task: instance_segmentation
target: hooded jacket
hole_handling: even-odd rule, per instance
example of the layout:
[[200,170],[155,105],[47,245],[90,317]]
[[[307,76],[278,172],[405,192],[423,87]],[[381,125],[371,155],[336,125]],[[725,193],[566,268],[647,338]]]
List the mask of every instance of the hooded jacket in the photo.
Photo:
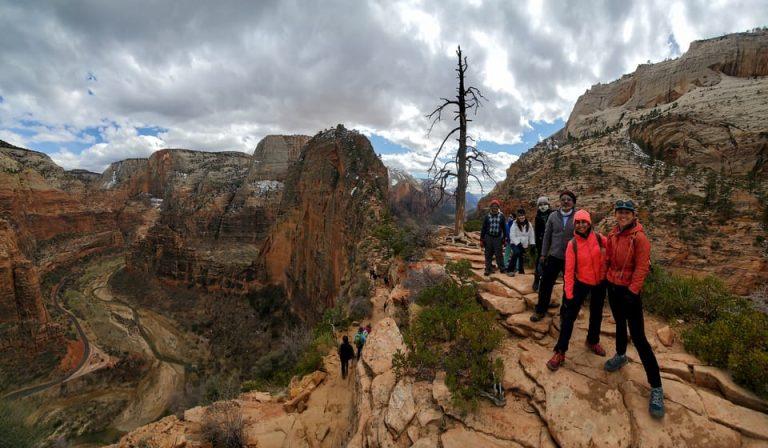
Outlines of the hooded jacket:
[[[587,285],[595,286],[601,283],[606,277],[606,249],[607,243],[606,238],[590,229],[586,237],[574,232],[574,237],[568,243],[565,256],[565,295],[567,299],[572,299],[574,295],[574,286],[576,280]],[[574,216],[574,221],[585,220],[592,224],[589,213],[580,209]]]
[[609,283],[619,286],[626,286],[634,294],[640,294],[644,281],[650,270],[650,244],[641,224],[637,220],[622,230],[618,225],[613,230],[608,237],[606,248],[607,256],[607,272],[606,277]]

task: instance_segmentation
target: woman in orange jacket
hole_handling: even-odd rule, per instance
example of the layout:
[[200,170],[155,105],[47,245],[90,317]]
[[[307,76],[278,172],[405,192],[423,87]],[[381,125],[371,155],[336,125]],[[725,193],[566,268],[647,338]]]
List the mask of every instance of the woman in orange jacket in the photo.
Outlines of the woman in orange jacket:
[[658,363],[651,347],[645,335],[641,294],[644,281],[650,270],[650,244],[644,232],[643,226],[638,222],[635,204],[630,200],[620,200],[615,203],[615,216],[617,225],[607,239],[607,275],[609,304],[616,324],[616,355],[605,362],[605,369],[610,372],[617,371],[629,361],[626,355],[627,341],[627,326],[646,373],[647,379],[651,387],[649,406],[649,412],[653,417],[660,418],[664,415],[663,393]]
[[606,352],[599,344],[599,339],[605,295],[605,284],[606,266],[605,262],[606,242],[605,237],[593,231],[591,217],[587,211],[579,210],[574,217],[574,236],[567,245],[565,253],[565,295],[561,309],[561,325],[559,337],[554,349],[555,353],[546,366],[551,370],[557,370],[565,360],[565,356],[573,330],[574,323],[585,298],[590,295],[590,312],[588,333],[586,342],[591,351],[600,356],[605,356]]

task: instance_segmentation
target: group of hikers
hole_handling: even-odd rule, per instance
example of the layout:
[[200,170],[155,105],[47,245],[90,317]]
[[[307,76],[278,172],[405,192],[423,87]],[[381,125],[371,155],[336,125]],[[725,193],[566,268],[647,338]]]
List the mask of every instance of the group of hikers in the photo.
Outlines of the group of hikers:
[[[489,213],[484,217],[481,232],[481,244],[484,248],[486,276],[492,274],[494,257],[500,272],[513,276],[524,271],[526,250],[536,251],[535,270],[533,289],[538,291],[538,301],[530,320],[536,323],[544,318],[551,302],[552,293],[560,273],[564,274],[564,290],[560,313],[561,326],[553,357],[545,364],[554,372],[563,365],[575,322],[584,301],[589,295],[589,321],[586,343],[588,350],[599,356],[607,356],[599,341],[606,292],[616,327],[616,354],[603,364],[607,372],[616,372],[629,362],[627,356],[628,329],[645,371],[650,388],[649,413],[658,419],[664,416],[664,404],[660,370],[654,353],[645,335],[641,294],[644,281],[650,269],[650,244],[638,219],[636,204],[631,200],[617,200],[613,206],[616,225],[606,237],[594,230],[590,213],[585,210],[575,210],[577,196],[572,192],[564,189],[559,196],[560,207],[553,211],[547,197],[537,199],[537,212],[533,226],[528,222],[524,209],[518,209],[514,217],[508,221],[500,209],[502,204],[497,200],[491,200]],[[339,351],[343,378],[347,377],[349,361],[356,356],[348,337],[344,336]],[[360,327],[354,338],[359,360],[371,327]],[[503,253],[506,248],[508,254],[507,263]]]
[[368,325],[359,327],[359,328],[352,341],[357,349],[356,353],[349,341],[349,337],[345,335],[343,338],[338,350],[338,354],[341,362],[341,368],[342,378],[345,379],[348,373],[348,365],[350,360],[355,359],[359,360],[361,356],[366,340],[372,329],[370,324]]
[[[560,274],[564,274],[564,292],[560,312],[561,326],[553,357],[545,364],[554,372],[564,363],[575,321],[585,299],[590,296],[590,310],[586,345],[590,351],[599,356],[606,356],[606,352],[599,342],[602,314],[606,293],[616,326],[616,354],[603,365],[608,372],[615,372],[628,363],[626,352],[628,339],[627,328],[645,370],[650,389],[649,412],[653,417],[660,418],[665,414],[660,371],[655,355],[645,335],[641,294],[644,281],[650,270],[650,244],[638,219],[636,204],[631,200],[617,200],[613,206],[616,225],[606,237],[594,230],[589,211],[575,209],[577,196],[572,192],[564,189],[559,195],[560,207],[552,211],[547,196],[537,199],[537,212],[533,229],[526,219],[524,209],[517,210],[516,216],[507,222],[498,200],[491,200],[490,211],[484,218],[481,230],[481,244],[484,248],[486,276],[492,274],[494,257],[501,273],[512,275],[523,272],[525,252],[529,247],[536,250],[536,266],[533,287],[538,293],[538,300],[530,321],[537,322],[544,318],[549,307],[554,286]],[[505,247],[510,254],[505,265],[503,252]]]

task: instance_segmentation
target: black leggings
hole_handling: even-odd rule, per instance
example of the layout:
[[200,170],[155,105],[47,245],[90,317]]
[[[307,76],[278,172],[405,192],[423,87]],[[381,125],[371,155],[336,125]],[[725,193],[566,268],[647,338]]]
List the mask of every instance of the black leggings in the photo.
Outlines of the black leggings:
[[563,272],[565,262],[561,259],[551,256],[547,257],[545,265],[543,267],[543,273],[540,282],[538,301],[535,310],[538,314],[546,314],[551,300],[551,295],[558,277],[561,272]]
[[641,297],[630,293],[627,287],[614,285],[608,282],[608,295],[610,307],[616,324],[616,352],[620,355],[625,355],[628,341],[627,334],[627,326],[646,373],[647,379],[651,387],[661,387],[660,371],[657,360],[645,335],[642,302]]
[[563,298],[560,312],[561,318],[561,328],[557,343],[554,350],[561,353],[567,352],[575,321],[586,297],[590,295],[590,307],[589,324],[587,338],[587,343],[592,344],[597,344],[599,340],[602,317],[602,311],[604,306],[605,296],[605,282],[592,286],[576,281],[574,287],[574,296],[571,300]]

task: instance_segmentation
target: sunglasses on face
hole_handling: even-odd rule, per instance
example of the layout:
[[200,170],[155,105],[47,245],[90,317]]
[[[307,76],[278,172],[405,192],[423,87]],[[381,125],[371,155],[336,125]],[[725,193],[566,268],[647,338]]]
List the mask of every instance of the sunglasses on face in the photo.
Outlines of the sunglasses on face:
[[632,200],[617,200],[615,204],[615,209],[633,209],[635,208],[634,203]]

